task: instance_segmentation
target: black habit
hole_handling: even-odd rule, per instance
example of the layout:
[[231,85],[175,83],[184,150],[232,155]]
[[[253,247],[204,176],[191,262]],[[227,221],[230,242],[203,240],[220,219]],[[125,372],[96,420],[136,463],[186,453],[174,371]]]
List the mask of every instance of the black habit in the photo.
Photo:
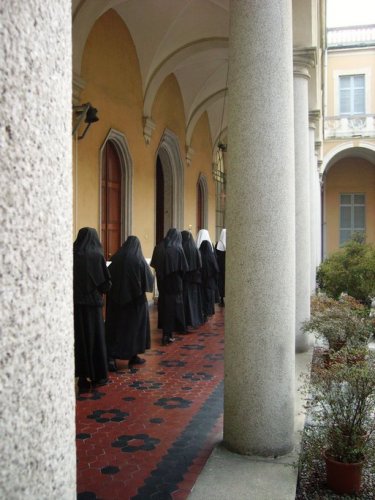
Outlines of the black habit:
[[217,281],[219,270],[217,262],[211,243],[205,239],[200,246],[200,250],[202,261],[202,291],[203,307],[204,319],[207,320],[207,317],[212,316],[215,312],[215,295],[217,291]]
[[220,305],[224,305],[225,291],[225,267],[226,245],[226,229],[223,229],[221,232],[220,238],[218,242],[215,247],[215,251],[218,265],[219,266],[218,285],[218,291],[220,299]]
[[151,266],[155,268],[156,272],[159,293],[158,302],[158,327],[163,329],[163,343],[173,340],[173,331],[183,332],[186,331],[183,297],[183,275],[188,269],[188,267],[182,246],[182,237],[180,231],[174,228],[171,228],[162,242],[157,245],[154,250],[151,261]]
[[112,258],[109,268],[113,285],[108,295],[106,315],[106,339],[109,359],[123,359],[130,360],[150,347],[150,329],[149,312],[146,293],[153,291],[153,275],[143,255],[139,239],[135,236],[129,236],[117,253]]
[[193,237],[189,231],[182,231],[182,245],[189,268],[189,270],[184,274],[183,281],[183,291],[185,318],[186,325],[195,328],[204,323],[201,288],[201,269],[202,267],[201,256]]
[[107,292],[111,286],[110,276],[105,261],[101,244],[96,229],[86,227],[81,229],[73,246],[73,273],[74,307],[75,358],[75,375],[80,378],[80,382],[89,381],[94,384],[104,382],[107,378],[107,361],[104,331],[104,325],[102,309],[103,305],[103,298],[102,294]]

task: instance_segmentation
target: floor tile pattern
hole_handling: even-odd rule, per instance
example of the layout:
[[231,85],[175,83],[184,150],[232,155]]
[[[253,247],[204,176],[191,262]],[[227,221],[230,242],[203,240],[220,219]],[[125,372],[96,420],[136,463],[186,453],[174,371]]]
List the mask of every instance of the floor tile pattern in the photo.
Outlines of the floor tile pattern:
[[224,310],[218,307],[215,314],[205,325],[186,335],[177,335],[175,343],[161,347],[161,331],[157,329],[157,310],[152,306],[151,311],[152,346],[150,350],[142,356],[148,361],[139,367],[128,370],[126,361],[121,362],[119,371],[110,375],[109,383],[89,393],[84,393],[77,397],[77,500],[183,500],[187,498],[212,449],[222,438]]

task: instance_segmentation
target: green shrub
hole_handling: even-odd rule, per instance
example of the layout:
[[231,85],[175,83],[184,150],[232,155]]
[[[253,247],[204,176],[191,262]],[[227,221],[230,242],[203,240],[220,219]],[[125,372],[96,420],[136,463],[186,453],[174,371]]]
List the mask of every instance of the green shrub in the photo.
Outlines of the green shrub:
[[312,332],[319,338],[324,339],[327,343],[329,348],[335,351],[339,350],[344,346],[358,347],[367,345],[370,337],[373,332],[372,325],[372,320],[369,316],[365,306],[355,299],[346,294],[342,294],[338,300],[328,297],[324,293],[320,293],[312,297],[311,302],[311,315],[310,319],[304,322],[302,327],[304,332]]
[[341,293],[346,293],[358,300],[369,305],[371,297],[375,297],[375,246],[371,244],[365,244],[352,240],[341,249],[330,256],[319,266],[317,274],[317,281],[320,289],[333,298],[338,299]]

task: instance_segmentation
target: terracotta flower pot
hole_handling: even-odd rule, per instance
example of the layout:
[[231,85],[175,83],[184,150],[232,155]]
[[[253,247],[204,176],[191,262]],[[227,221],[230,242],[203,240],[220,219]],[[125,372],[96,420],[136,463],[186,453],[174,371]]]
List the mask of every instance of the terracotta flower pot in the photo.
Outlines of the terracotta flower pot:
[[356,494],[360,492],[361,485],[363,462],[353,463],[345,463],[337,461],[326,452],[325,451],[324,456],[326,464],[327,484],[330,489],[336,493],[343,494]]

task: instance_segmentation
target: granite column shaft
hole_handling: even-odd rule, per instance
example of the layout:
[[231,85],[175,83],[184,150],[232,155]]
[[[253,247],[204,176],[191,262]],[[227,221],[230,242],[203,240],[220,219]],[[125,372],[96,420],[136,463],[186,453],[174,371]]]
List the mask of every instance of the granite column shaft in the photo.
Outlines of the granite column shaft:
[[311,272],[310,195],[310,158],[309,135],[308,84],[309,79],[308,66],[308,54],[299,52],[294,57],[294,140],[295,162],[296,231],[296,352],[306,352],[309,347],[309,336],[303,332],[301,328],[304,321],[310,318]]
[[294,368],[295,280],[295,198],[293,124],[293,84],[292,17],[291,2],[287,0],[265,0],[261,2],[250,0],[236,0],[231,3],[229,67],[229,101],[227,203],[227,236],[224,425],[224,442],[228,448],[240,454],[268,456],[287,453],[293,447],[294,404]]
[[75,413],[72,282],[72,218],[71,113],[72,109],[71,40],[71,2],[63,0],[48,2],[44,0],[14,0],[3,3],[0,10],[2,67],[0,73],[2,103],[0,109],[2,166],[0,207],[1,229],[1,259],[0,286],[2,293],[1,307],[0,364],[1,409],[0,436],[0,498],[58,499],[72,499],[76,497]]

